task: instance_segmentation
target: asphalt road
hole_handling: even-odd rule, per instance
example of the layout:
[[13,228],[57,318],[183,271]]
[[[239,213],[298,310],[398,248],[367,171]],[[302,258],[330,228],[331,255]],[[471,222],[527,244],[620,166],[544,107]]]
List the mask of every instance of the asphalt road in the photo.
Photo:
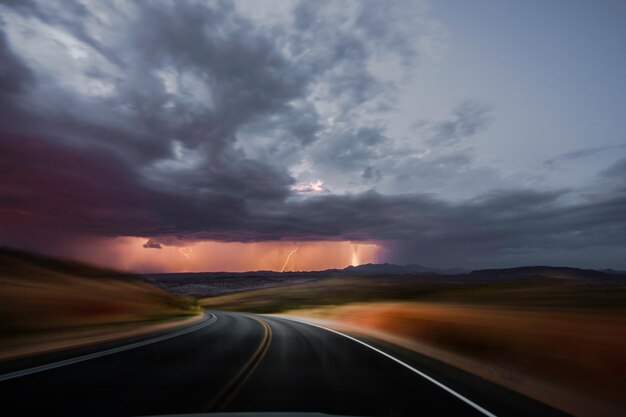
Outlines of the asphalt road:
[[3,413],[91,416],[157,415],[218,412],[317,412],[340,415],[367,416],[560,416],[559,412],[522,396],[428,358],[377,341],[365,340],[367,344],[324,329],[280,318],[214,311],[205,322],[185,329],[144,338],[7,363],[0,365],[0,397]]

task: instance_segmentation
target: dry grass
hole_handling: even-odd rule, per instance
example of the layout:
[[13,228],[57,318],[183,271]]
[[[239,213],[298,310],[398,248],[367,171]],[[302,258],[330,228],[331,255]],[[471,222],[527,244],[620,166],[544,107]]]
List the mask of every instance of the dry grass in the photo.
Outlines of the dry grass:
[[51,340],[64,342],[84,334],[101,335],[119,330],[126,332],[133,327],[139,327],[174,318],[196,315],[201,309],[188,300],[173,296],[137,276],[123,274],[78,263],[59,261],[30,254],[2,249],[0,253],[0,357],[16,356],[25,351],[39,351]]
[[383,338],[469,371],[575,415],[584,416],[619,416],[626,407],[625,390],[626,382],[626,311],[601,312],[545,309],[516,309],[500,307],[438,303],[368,303],[294,311],[296,315],[331,320],[330,325],[350,325],[349,330]]
[[247,291],[203,299],[202,304],[208,308],[266,313],[285,313],[316,320],[324,320],[327,325],[384,339],[459,367],[575,415],[584,416],[618,416],[626,407],[626,359],[626,284],[621,277],[613,277],[595,272],[529,268],[501,273],[488,271],[478,276],[450,277],[340,277],[321,279],[315,282],[285,287]]
[[358,302],[401,301],[430,302],[450,302],[467,304],[505,306],[524,308],[571,308],[595,311],[600,310],[612,310],[624,307],[626,299],[626,283],[604,282],[600,281],[592,284],[578,280],[549,277],[500,281],[496,279],[471,281],[464,277],[426,276],[391,276],[387,277],[336,277],[324,278],[311,282],[281,287],[245,291],[205,298],[200,303],[207,308],[265,313],[274,313],[297,309],[307,309],[327,305],[339,305]]

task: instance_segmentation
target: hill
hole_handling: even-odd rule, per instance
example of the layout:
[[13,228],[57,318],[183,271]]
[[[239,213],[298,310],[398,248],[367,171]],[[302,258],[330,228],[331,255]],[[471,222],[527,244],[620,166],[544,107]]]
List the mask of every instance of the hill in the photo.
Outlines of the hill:
[[[504,306],[567,308],[583,308],[608,309],[621,307],[626,297],[626,275],[609,274],[600,271],[540,266],[493,270],[482,270],[460,275],[415,274],[411,275],[337,275],[319,276],[307,282],[294,282],[285,277],[282,285],[254,289],[252,280],[246,289],[241,291],[234,290],[204,298],[201,303],[208,308],[258,312],[279,312],[287,310],[312,308],[321,306],[340,305],[358,302],[393,301],[470,303],[483,305]],[[214,285],[208,280],[205,285]],[[203,286],[199,283],[197,291]]]
[[366,277],[385,279],[388,284],[396,283],[395,279],[401,279],[397,284],[409,284],[416,281],[433,280],[438,284],[471,283],[497,283],[521,281],[528,283],[532,281],[538,283],[545,282],[554,284],[553,280],[565,280],[571,283],[586,284],[593,284],[624,281],[626,274],[615,271],[598,271],[564,267],[534,266],[503,269],[487,269],[468,272],[459,268],[447,269],[430,268],[419,265],[397,265],[386,263],[382,264],[367,264],[339,269],[330,269],[321,271],[295,272],[254,271],[237,273],[219,272],[145,274],[145,278],[175,294],[203,297],[267,288],[272,288],[309,283],[330,278],[362,278]]
[[0,357],[10,356],[10,352],[37,350],[45,350],[54,343],[86,335],[102,335],[180,317],[196,315],[199,310],[190,300],[175,296],[154,285],[139,275],[127,274],[72,261],[61,260],[12,249],[0,248]]

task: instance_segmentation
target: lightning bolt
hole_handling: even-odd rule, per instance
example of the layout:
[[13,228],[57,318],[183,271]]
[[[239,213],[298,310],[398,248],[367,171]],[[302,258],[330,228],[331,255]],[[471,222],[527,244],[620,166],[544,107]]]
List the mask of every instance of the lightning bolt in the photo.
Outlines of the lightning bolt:
[[358,247],[354,245],[352,247],[352,252],[351,265],[354,266],[359,266]]
[[291,256],[297,251],[298,247],[297,245],[296,248],[290,252],[280,272],[282,273],[287,265],[289,261]]
[[183,248],[178,248],[179,252],[184,255],[187,259],[191,259],[189,257],[189,255],[192,251],[192,248],[188,247],[181,247]]

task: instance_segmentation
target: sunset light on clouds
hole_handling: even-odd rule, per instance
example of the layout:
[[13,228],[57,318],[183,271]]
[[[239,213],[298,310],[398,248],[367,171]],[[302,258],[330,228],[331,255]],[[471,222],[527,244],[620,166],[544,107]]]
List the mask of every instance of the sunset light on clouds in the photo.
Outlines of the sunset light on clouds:
[[[288,269],[337,267],[372,261],[470,268],[541,264],[626,268],[623,239],[626,234],[624,184],[626,176],[624,52],[623,7],[582,5],[564,17],[562,7],[553,2],[542,9],[519,1],[503,7],[423,1],[274,2],[237,0],[214,2],[191,1],[81,2],[74,8],[53,1],[3,2],[0,26],[0,244],[138,270],[281,269],[295,241],[300,246]],[[531,34],[518,16],[542,16]],[[587,19],[604,22],[602,32],[585,31]]]
[[306,184],[301,184],[293,186],[292,189],[296,191],[305,192],[319,192],[323,191],[323,181],[319,180],[312,181]]
[[354,265],[379,262],[383,255],[383,249],[376,243],[342,241],[304,242],[297,242],[297,250],[286,263],[289,254],[295,247],[295,242],[261,242],[251,243],[229,242],[231,243],[209,241],[193,243],[180,243],[186,246],[162,245],[161,249],[153,248],[146,250],[145,245],[147,239],[135,237],[112,238],[89,241],[87,245],[75,245],[65,254],[77,259],[98,265],[113,267],[122,270],[144,272],[186,272],[225,271],[240,272],[262,270],[280,271],[285,264],[284,271],[305,271],[344,268],[349,265]]

